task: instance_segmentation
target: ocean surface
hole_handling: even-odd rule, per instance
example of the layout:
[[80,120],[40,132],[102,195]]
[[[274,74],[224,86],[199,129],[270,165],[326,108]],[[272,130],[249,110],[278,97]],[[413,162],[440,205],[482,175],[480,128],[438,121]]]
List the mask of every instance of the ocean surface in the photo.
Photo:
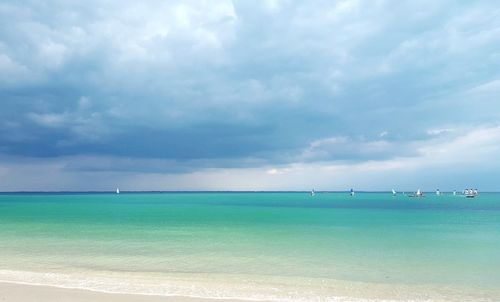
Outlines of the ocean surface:
[[482,193],[477,198],[469,199],[447,193],[441,196],[428,193],[425,198],[410,198],[401,194],[394,197],[389,193],[359,193],[352,197],[345,193],[318,193],[313,197],[305,193],[125,193],[117,194],[41,194],[0,194],[0,280],[5,281],[87,289],[110,292],[284,301],[500,301],[500,193]]

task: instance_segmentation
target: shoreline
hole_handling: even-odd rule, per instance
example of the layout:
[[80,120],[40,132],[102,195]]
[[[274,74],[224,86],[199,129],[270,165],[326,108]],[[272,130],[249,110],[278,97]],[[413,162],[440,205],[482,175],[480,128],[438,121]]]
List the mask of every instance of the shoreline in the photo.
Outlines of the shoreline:
[[[125,291],[111,290],[97,288],[62,285],[16,280],[0,279],[0,302],[64,302],[68,301],[81,302],[108,302],[161,302],[170,302],[174,301],[185,302],[288,302],[323,301],[352,302],[401,302],[405,301],[420,302],[452,302],[465,301],[492,302],[497,300],[500,295],[500,291],[492,288],[488,289],[460,290],[439,286],[425,287],[414,285],[378,284],[365,283],[362,290],[359,285],[340,284],[335,289],[336,294],[331,293],[325,296],[318,293],[314,296],[307,292],[307,288],[302,288],[303,292],[297,288],[295,292],[295,297],[277,297],[271,298],[263,296],[262,289],[256,288],[252,290],[256,297],[234,296],[203,296],[193,293],[193,295],[180,293],[160,293],[152,291],[133,292],[133,287],[127,287]],[[164,282],[160,287],[168,288],[170,284]]]
[[[90,301],[99,302],[161,302],[171,302],[175,301],[184,302],[214,302],[218,301],[231,302],[248,302],[257,300],[248,300],[228,298],[206,298],[185,296],[146,294],[118,293],[100,291],[96,290],[77,288],[71,288],[48,285],[17,282],[0,281],[0,301],[5,302],[43,302],[47,301],[62,302],[68,301],[77,302],[86,302]],[[271,302],[269,301],[264,301],[258,300],[264,302]]]

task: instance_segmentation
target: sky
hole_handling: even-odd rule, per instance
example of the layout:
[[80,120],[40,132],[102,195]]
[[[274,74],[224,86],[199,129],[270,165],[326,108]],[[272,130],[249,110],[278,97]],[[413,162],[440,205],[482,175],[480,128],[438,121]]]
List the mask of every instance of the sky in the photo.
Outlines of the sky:
[[4,1],[0,2],[0,191],[26,191],[141,190],[346,190],[353,188],[360,190],[461,190],[470,186],[485,191],[500,190],[500,8],[497,1],[355,1],[230,0],[206,1]]

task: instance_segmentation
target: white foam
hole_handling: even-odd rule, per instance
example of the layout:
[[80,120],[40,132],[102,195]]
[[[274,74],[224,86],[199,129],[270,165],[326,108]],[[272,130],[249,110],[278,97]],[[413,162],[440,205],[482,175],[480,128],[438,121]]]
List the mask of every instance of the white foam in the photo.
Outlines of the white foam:
[[71,289],[81,289],[107,293],[132,294],[164,296],[178,296],[214,299],[233,299],[255,301],[300,302],[310,301],[339,302],[382,302],[413,301],[499,301],[500,291],[486,292],[445,287],[395,284],[379,284],[326,279],[271,276],[188,273],[164,274],[100,271],[62,272],[58,273],[11,270],[0,270],[0,282],[50,286]]
[[137,274],[125,274],[113,272],[102,272],[97,274],[61,273],[50,273],[7,270],[0,270],[0,282],[5,282],[22,284],[50,286],[69,289],[81,289],[107,293],[131,294],[169,296],[179,296],[214,299],[234,299],[254,301],[274,301],[293,302],[314,301],[337,302],[385,302],[398,300],[357,298],[342,296],[333,296],[327,291],[321,292],[321,288],[310,288],[299,286],[292,287],[280,284],[265,284],[268,280],[261,283],[252,280],[236,277],[229,281],[222,283],[216,278],[209,282],[193,275],[176,277],[152,276],[145,277]]

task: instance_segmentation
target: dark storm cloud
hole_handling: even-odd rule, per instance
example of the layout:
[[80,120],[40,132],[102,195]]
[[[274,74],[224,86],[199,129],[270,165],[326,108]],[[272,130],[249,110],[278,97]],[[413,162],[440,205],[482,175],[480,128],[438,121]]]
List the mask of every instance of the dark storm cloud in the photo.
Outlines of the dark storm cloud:
[[158,171],[151,162],[157,159],[163,172],[193,171],[204,168],[253,167],[324,161],[358,162],[417,156],[417,146],[434,142],[441,129],[452,129],[439,137],[441,142],[455,140],[463,129],[477,129],[482,125],[495,126],[499,117],[497,100],[500,59],[500,21],[496,2],[412,1],[317,1],[304,3],[291,1],[220,1],[213,3],[165,1],[125,2],[5,1],[0,4],[0,152],[6,156],[42,158],[75,157],[102,157],[128,161],[122,168],[106,164],[67,164],[70,170],[97,170]]

